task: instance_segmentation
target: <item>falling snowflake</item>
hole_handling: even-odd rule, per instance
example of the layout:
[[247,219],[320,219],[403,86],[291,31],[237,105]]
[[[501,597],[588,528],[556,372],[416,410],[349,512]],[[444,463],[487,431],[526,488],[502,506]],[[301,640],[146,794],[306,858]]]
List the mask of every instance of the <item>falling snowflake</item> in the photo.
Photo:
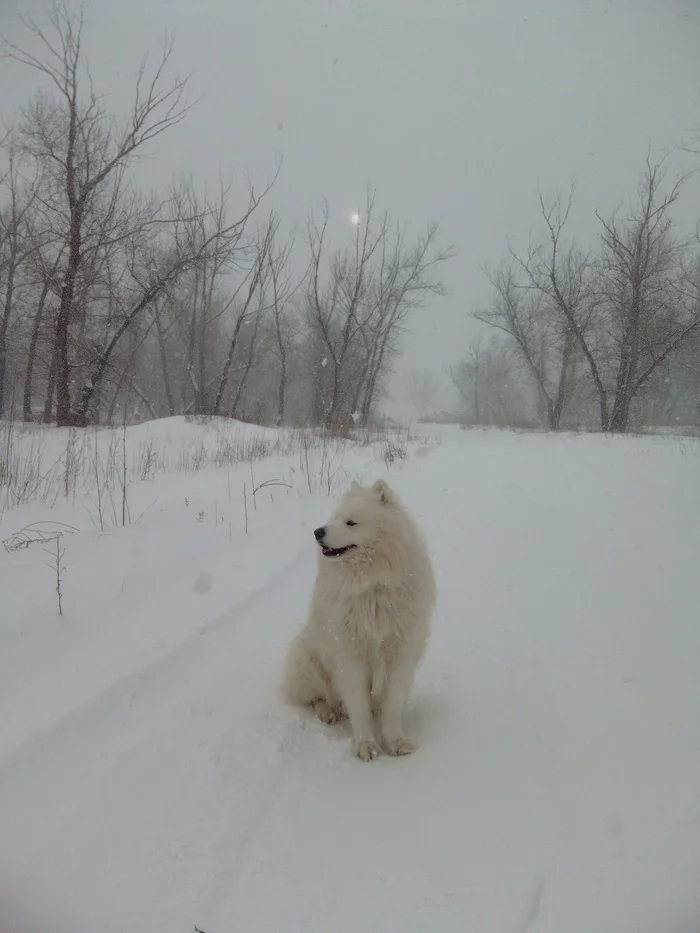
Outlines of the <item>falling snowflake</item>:
[[360,413],[358,412],[354,412],[350,415],[354,423],[358,422],[360,418]]
[[327,366],[328,362],[326,357],[324,357],[321,362],[321,366],[325,368]]

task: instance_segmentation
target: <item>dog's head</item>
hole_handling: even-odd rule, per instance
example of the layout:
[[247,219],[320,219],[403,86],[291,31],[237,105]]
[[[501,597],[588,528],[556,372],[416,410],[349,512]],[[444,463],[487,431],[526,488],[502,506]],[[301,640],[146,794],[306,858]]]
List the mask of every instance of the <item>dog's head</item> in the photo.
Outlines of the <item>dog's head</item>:
[[316,529],[314,535],[324,558],[335,561],[349,560],[362,554],[386,546],[393,535],[394,513],[398,501],[385,481],[377,480],[372,487],[365,487],[353,482],[341,501],[333,517],[323,526]]

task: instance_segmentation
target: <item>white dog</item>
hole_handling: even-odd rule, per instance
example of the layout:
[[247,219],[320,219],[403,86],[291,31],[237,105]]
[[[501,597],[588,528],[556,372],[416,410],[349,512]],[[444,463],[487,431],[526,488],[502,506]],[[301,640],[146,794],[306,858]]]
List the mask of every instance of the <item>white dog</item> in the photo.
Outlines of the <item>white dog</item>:
[[292,705],[311,706],[322,721],[329,724],[349,716],[355,755],[367,762],[380,752],[374,736],[373,715],[378,721],[383,747],[391,755],[410,755],[416,747],[403,733],[401,718],[416,667],[425,651],[436,598],[436,587],[427,548],[417,527],[386,483],[380,479],[370,488],[353,483],[330,522],[314,532],[319,548],[319,566],[307,624],[290,647],[286,663],[285,700]]

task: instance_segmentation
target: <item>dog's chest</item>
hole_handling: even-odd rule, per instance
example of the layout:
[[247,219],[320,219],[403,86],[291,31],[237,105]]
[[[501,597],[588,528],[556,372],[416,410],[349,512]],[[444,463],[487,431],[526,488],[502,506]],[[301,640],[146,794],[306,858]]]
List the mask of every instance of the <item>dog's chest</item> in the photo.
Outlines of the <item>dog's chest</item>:
[[355,598],[345,615],[344,628],[347,636],[353,641],[358,641],[372,648],[389,648],[400,634],[400,622],[401,614],[396,603],[396,594],[390,587],[378,586]]

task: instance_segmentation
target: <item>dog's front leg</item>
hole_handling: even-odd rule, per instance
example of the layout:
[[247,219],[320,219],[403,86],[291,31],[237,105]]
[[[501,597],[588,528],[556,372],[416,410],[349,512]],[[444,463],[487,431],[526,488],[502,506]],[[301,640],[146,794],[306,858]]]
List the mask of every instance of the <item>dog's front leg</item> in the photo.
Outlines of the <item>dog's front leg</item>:
[[353,753],[364,761],[370,761],[378,755],[379,749],[374,739],[369,686],[369,673],[365,665],[356,660],[343,659],[342,666],[336,671],[335,683],[349,717],[353,736]]
[[380,719],[383,743],[386,750],[389,754],[397,756],[408,755],[415,751],[415,744],[404,735],[401,722],[402,712],[409,693],[413,677],[413,665],[408,663],[400,661],[387,672],[387,680],[381,706]]

